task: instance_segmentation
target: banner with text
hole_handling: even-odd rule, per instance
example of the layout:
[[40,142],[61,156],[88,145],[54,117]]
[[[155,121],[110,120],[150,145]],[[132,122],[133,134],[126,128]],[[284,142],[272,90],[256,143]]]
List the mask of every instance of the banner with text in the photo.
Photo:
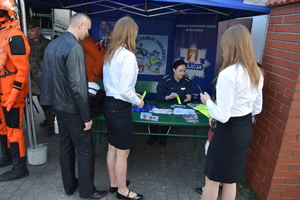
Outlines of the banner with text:
[[213,81],[214,77],[215,60],[218,31],[217,24],[218,26],[218,15],[201,15],[201,17],[195,17],[195,15],[179,15],[176,19],[174,25],[174,61],[180,59],[185,61],[187,65],[186,75],[192,79],[193,91],[193,97],[195,101],[200,101],[199,99],[200,87],[203,92],[205,91],[212,95],[212,90],[214,85]]

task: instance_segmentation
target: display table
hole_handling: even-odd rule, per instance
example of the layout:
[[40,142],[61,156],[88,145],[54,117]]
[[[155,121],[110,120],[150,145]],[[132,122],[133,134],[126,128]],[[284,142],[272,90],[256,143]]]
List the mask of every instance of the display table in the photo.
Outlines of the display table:
[[[207,134],[201,135],[200,132],[201,127],[208,127],[209,125],[207,117],[197,111],[196,112],[199,122],[195,123],[186,122],[182,115],[168,114],[158,114],[152,113],[153,116],[159,116],[158,121],[153,121],[140,118],[141,112],[132,111],[132,119],[134,124],[143,125],[159,125],[170,126],[174,127],[174,132],[171,134],[152,133],[148,133],[134,132],[134,134],[147,135],[158,135],[178,137],[191,137],[195,138],[194,146],[197,150],[198,160],[200,163],[200,154],[201,150],[200,141],[201,138],[207,138]],[[99,140],[101,143],[101,139],[106,131],[105,128],[105,119],[103,114],[93,119],[93,125],[94,139],[96,140],[97,136],[99,136]],[[156,102],[146,102],[146,106],[153,105],[157,108],[172,109],[171,106],[175,103],[166,102],[154,101]],[[193,127],[194,131],[188,134],[183,134],[179,133],[178,128],[181,127]],[[192,109],[191,107],[187,106],[186,109]],[[141,111],[144,112],[149,112],[147,111]],[[187,104],[182,104],[185,105]]]

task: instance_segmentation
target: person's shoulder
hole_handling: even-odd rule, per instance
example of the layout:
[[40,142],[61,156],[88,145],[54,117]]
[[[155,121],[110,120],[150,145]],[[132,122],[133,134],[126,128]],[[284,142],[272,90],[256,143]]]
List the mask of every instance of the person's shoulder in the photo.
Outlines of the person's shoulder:
[[10,32],[11,36],[18,35],[22,35],[22,37],[25,37],[25,34],[19,29],[15,29],[14,31]]
[[165,75],[161,80],[165,82],[167,82],[171,81],[171,76],[169,75]]
[[222,70],[220,73],[221,74],[229,74],[229,75],[233,73],[237,70],[237,67],[239,67],[239,64],[232,64],[234,65],[230,65]]
[[130,51],[124,47],[120,47],[115,51],[118,52],[126,56],[135,56],[133,52]]
[[76,40],[77,39],[70,34],[72,33],[68,33],[66,30],[62,35],[51,41],[47,46],[47,48],[60,49],[62,50],[63,49],[67,51],[72,51],[73,48],[77,46],[81,48],[82,49],[81,43]]
[[188,76],[184,76],[184,80],[187,82],[191,82],[192,81]]
[[14,39],[12,38],[20,38],[20,42],[21,40],[27,42],[28,42],[28,39],[27,38],[21,30],[17,29],[15,30],[11,32],[10,31],[8,37],[11,39],[9,40],[10,42]]
[[44,43],[50,43],[52,41],[50,40],[43,35],[41,35],[41,41]]
[[134,62],[136,59],[136,57],[134,53],[123,47],[119,47],[116,51],[115,54],[118,58],[119,59],[133,60]]

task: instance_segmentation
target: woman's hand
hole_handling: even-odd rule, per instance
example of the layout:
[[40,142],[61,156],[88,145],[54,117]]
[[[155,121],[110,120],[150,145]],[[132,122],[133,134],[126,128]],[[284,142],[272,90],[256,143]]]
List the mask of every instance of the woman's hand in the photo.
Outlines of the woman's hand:
[[256,121],[255,116],[252,116],[252,124],[256,124]]
[[209,120],[209,125],[212,126],[212,121],[215,120],[214,118],[210,117]]
[[188,102],[191,101],[191,96],[192,95],[188,94],[185,96],[187,97],[184,101],[184,102]]
[[206,105],[207,100],[211,99],[210,95],[206,92],[203,93],[205,94],[201,93],[200,94],[200,99],[202,103],[202,104]]
[[142,99],[142,95],[141,95],[138,93],[136,93],[137,96],[141,99]]
[[141,108],[144,106],[144,102],[141,98],[141,103],[136,107]]
[[166,100],[168,100],[176,98],[178,95],[177,93],[172,92],[170,95],[165,97]]

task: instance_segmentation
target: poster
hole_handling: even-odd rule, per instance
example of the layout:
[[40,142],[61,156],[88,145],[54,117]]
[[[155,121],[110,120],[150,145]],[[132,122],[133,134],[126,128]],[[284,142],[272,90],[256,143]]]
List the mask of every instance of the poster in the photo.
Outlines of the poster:
[[203,15],[200,17],[196,17],[193,15],[178,16],[175,21],[174,26],[174,60],[183,60],[187,63],[187,67],[186,74],[191,80],[192,78],[193,94],[192,95],[195,101],[199,101],[199,95],[200,91],[198,85],[202,88],[203,92],[205,91],[212,95],[214,73],[216,52],[216,48],[218,32],[218,26],[217,15],[212,14],[208,15]]
[[112,32],[116,22],[114,21],[100,20],[99,29],[99,40],[98,40],[101,45],[106,49],[107,49],[107,46],[110,40]]
[[136,39],[136,56],[139,69],[139,74],[148,75],[165,75],[166,73],[167,54],[168,44],[168,36],[156,35],[138,35]]

